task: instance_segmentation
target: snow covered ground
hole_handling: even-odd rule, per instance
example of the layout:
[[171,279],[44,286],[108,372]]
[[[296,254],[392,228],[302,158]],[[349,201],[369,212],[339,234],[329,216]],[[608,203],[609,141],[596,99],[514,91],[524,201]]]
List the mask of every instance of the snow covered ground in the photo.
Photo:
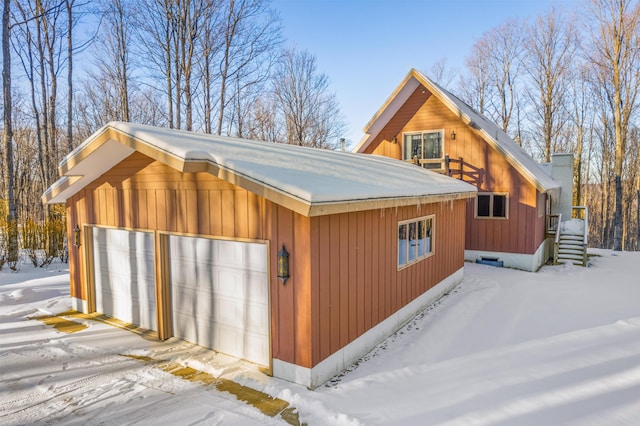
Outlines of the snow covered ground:
[[314,391],[261,374],[256,367],[174,339],[159,343],[96,321],[80,320],[89,327],[74,334],[65,334],[28,317],[40,313],[58,313],[69,309],[68,271],[60,264],[37,270],[24,265],[19,273],[0,271],[0,424],[50,423],[95,424],[285,424],[282,419],[269,417],[225,392],[172,375],[152,364],[123,356],[133,354],[180,363],[252,387],[288,402],[299,411],[300,420],[312,425],[417,424],[511,425],[516,424],[634,425],[640,423],[640,253],[593,250],[589,269],[573,266],[548,266],[537,274],[466,263],[464,282],[446,297],[422,313],[347,372]]

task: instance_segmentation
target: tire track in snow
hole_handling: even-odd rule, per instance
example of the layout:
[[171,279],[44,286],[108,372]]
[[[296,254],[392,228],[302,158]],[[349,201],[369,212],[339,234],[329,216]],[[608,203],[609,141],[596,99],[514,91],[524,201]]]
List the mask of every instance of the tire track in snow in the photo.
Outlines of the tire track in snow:
[[[26,391],[18,391],[19,397],[0,402],[0,422],[4,424],[21,424],[54,419],[70,414],[81,409],[85,406],[95,404],[97,400],[103,405],[107,399],[120,398],[132,399],[132,393],[139,393],[146,389],[170,395],[174,393],[161,388],[162,384],[166,379],[162,374],[156,374],[148,368],[144,368],[141,374],[135,371],[140,369],[134,361],[115,356],[109,356],[100,360],[101,365],[110,370],[118,370],[113,372],[105,371],[57,386],[51,384],[45,388],[44,384],[52,375],[43,376],[36,386]],[[45,418],[38,417],[44,412],[49,413]],[[10,410],[16,407],[23,407],[14,411]],[[176,389],[173,383],[172,388]]]

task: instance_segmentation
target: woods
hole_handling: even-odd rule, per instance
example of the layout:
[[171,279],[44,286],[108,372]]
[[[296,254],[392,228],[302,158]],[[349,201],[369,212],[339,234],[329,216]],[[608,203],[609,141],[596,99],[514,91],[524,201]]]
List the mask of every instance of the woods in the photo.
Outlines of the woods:
[[518,143],[539,161],[548,161],[553,152],[574,152],[574,205],[588,205],[590,212],[590,246],[620,250],[639,250],[640,220],[639,208],[640,182],[638,155],[640,144],[637,120],[638,92],[640,84],[640,4],[631,0],[590,0],[581,11],[565,11],[554,7],[527,23],[510,20],[484,33],[475,43],[455,84],[449,84],[449,89],[499,125]]
[[[330,85],[329,77],[319,69],[313,52],[291,47],[295,40],[285,40],[279,15],[268,0],[3,0],[3,132],[0,193],[7,250],[18,247],[18,225],[30,220],[40,223],[54,216],[40,201],[41,193],[56,180],[59,160],[109,120],[119,120],[261,140],[335,149],[346,130],[346,123]],[[640,250],[640,130],[637,125],[638,90],[640,83],[640,6],[637,0],[589,0],[581,10],[569,11],[554,7],[529,21],[510,19],[478,36],[465,60],[455,79],[443,62],[436,63],[430,76],[495,122],[536,159],[547,162],[553,152],[575,152],[575,204],[590,207],[590,245],[621,250]]]

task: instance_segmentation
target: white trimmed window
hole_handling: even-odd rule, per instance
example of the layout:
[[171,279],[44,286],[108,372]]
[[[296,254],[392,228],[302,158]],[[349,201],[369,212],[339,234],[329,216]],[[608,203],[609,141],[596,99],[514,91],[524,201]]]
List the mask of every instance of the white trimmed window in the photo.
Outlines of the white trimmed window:
[[508,219],[508,193],[478,193],[476,199],[475,218],[483,218]]
[[411,133],[405,133],[403,136],[403,160],[412,161],[416,157],[422,167],[429,169],[440,169],[444,158],[443,139],[443,130],[426,131]]
[[398,270],[426,258],[433,254],[433,245],[434,215],[431,215],[400,222],[398,224]]

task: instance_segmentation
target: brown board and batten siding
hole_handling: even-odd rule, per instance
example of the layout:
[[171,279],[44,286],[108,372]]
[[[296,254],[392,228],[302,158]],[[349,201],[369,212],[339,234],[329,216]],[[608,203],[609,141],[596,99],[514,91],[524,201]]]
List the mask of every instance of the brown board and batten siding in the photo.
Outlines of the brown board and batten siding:
[[[270,276],[272,315],[271,335],[273,356],[300,365],[311,366],[310,347],[310,298],[308,262],[305,258],[309,244],[309,219],[241,188],[219,179],[207,173],[181,173],[140,153],[136,152],[69,199],[66,204],[70,231],[77,222],[80,226],[97,224],[104,226],[236,239],[270,240]],[[71,296],[86,300],[88,296],[83,281],[86,264],[84,250],[78,250],[79,256],[70,256]],[[277,278],[274,263],[277,251],[284,244],[295,261],[290,280],[283,286]]]
[[[311,218],[311,252],[316,253],[311,260],[312,297],[313,325],[313,365],[317,364],[367,331],[462,267],[464,263],[464,243],[465,199],[450,202],[346,213]],[[398,271],[397,262],[397,242],[398,222],[431,214],[435,215],[433,255]]]
[[[507,161],[506,157],[491,146],[473,129],[467,125],[442,102],[422,86],[419,85],[369,145],[365,148],[364,152],[398,159],[402,159],[403,134],[409,132],[436,130],[444,130],[443,140],[445,153],[452,159],[462,158],[465,163],[481,171],[481,181],[472,182],[467,178],[463,179],[476,186],[479,192],[505,192],[509,194],[508,219],[475,219],[475,199],[468,199],[465,249],[470,250],[483,250],[499,252],[534,254],[544,239],[544,215],[539,215],[540,208],[546,204],[546,197]],[[455,141],[450,138],[452,130],[456,133]]]
[[[465,200],[334,214],[309,218],[206,173],[183,173],[136,152],[74,195],[67,202],[70,230],[77,223],[81,226],[98,224],[102,226],[214,237],[269,241],[271,310],[271,341],[273,358],[310,368],[345,346],[463,266]],[[397,269],[398,221],[435,214],[433,256],[401,269]],[[82,276],[86,265],[82,248],[70,261],[72,297],[88,300]],[[277,251],[284,245],[290,254],[290,278],[283,285],[276,275],[275,262]]]

